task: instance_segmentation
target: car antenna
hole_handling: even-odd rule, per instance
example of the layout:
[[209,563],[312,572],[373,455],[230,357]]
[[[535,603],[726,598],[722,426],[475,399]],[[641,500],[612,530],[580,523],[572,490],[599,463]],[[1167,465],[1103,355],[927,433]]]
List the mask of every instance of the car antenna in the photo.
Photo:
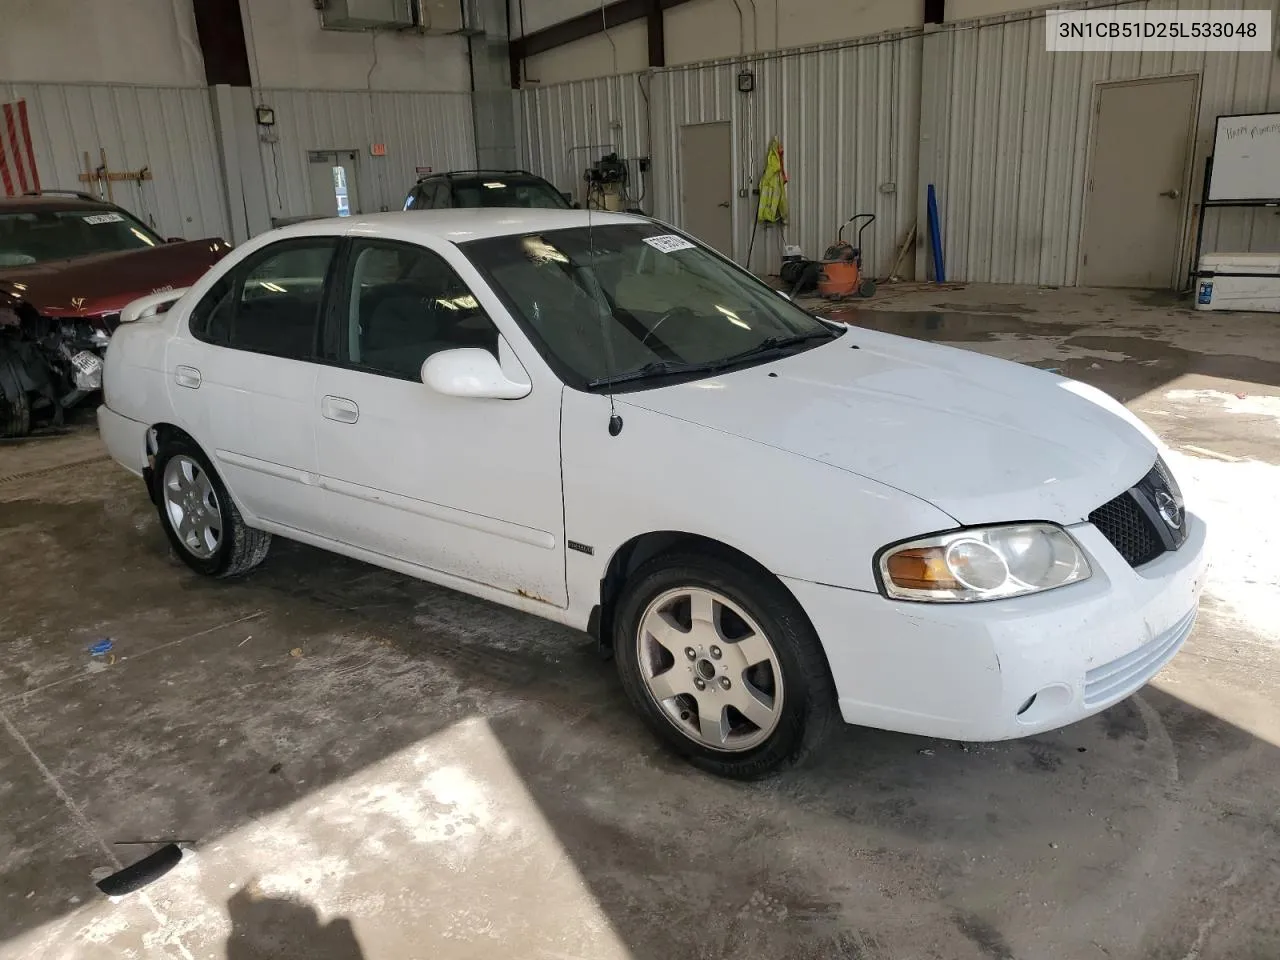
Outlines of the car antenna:
[[[623,419],[617,411],[614,395],[613,379],[615,366],[610,326],[606,319],[603,301],[603,292],[599,285],[595,268],[596,261],[591,200],[592,193],[589,187],[587,193],[587,226],[589,255],[588,259],[592,285],[596,288],[593,292],[605,347],[607,388],[610,407],[608,426],[609,435],[615,437],[622,433]],[[589,118],[593,129],[595,118],[595,103],[589,104]]]

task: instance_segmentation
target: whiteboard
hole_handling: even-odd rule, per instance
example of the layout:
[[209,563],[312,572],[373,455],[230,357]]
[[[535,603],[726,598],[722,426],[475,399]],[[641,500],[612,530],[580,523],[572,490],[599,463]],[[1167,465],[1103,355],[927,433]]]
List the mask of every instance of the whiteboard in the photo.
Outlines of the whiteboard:
[[1248,201],[1280,199],[1280,113],[1218,116],[1217,120],[1209,196],[1209,201]]

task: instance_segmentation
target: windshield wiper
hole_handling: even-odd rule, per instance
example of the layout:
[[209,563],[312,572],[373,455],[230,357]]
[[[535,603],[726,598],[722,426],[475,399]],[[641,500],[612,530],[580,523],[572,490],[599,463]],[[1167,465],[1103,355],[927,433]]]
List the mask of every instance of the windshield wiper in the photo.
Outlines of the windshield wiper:
[[717,368],[731,365],[746,360],[783,351],[788,348],[815,340],[831,340],[843,335],[843,331],[825,329],[803,334],[784,336],[769,336],[752,348],[724,358],[714,363]]
[[596,388],[657,377],[682,374],[711,372],[719,368],[721,362],[703,363],[693,363],[670,361],[654,361],[627,373],[593,379],[587,383],[587,388]]
[[595,388],[659,377],[695,373],[707,373],[716,372],[744,361],[783,351],[791,347],[819,339],[828,340],[843,336],[843,331],[823,330],[787,336],[770,336],[748,350],[716,360],[698,363],[669,361],[654,361],[627,373],[599,378],[588,382],[588,388]]

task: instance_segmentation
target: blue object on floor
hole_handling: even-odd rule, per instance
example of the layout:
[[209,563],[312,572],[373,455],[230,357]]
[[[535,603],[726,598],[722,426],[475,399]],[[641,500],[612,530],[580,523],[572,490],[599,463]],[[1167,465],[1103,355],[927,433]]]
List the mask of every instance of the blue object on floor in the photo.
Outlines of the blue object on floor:
[[934,277],[935,283],[941,284],[946,282],[945,265],[943,255],[936,190],[934,184],[929,184],[927,190],[927,212],[934,270]]
[[88,649],[91,655],[98,656],[110,652],[113,646],[113,642],[110,638],[105,638],[92,643]]

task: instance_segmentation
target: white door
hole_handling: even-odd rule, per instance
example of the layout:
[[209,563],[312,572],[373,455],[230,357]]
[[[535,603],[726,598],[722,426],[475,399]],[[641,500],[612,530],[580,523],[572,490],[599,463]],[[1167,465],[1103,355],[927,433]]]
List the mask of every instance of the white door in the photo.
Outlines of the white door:
[[358,198],[357,179],[357,159],[359,155],[355,150],[339,151],[309,151],[309,183],[312,213],[322,216],[346,216],[363,212]]
[[312,237],[271,244],[246,259],[210,289],[191,312],[188,334],[173,341],[166,358],[174,407],[187,429],[211,458],[230,490],[254,516],[299,529],[309,529],[319,506],[313,413],[324,286],[339,238]]
[[430,354],[455,347],[480,347],[496,352],[510,377],[528,380],[525,371],[447,255],[479,285],[482,281],[457,253],[391,241],[358,239],[351,241],[343,274],[335,288],[332,313],[340,362],[319,369],[314,415],[327,536],[340,541],[450,575],[562,606],[566,605],[559,435],[560,384],[537,386],[521,400],[464,399],[439,395],[420,382],[421,365]]
[[1179,76],[1101,85],[1096,105],[1092,153],[1086,197],[1085,232],[1082,242],[1081,284],[1093,286],[1145,288],[1169,288],[1175,284],[1182,235],[1197,96],[1196,77]]
[[681,197],[684,229],[728,257],[733,257],[732,206],[733,201],[731,124],[725,121],[686,125],[680,128]]

